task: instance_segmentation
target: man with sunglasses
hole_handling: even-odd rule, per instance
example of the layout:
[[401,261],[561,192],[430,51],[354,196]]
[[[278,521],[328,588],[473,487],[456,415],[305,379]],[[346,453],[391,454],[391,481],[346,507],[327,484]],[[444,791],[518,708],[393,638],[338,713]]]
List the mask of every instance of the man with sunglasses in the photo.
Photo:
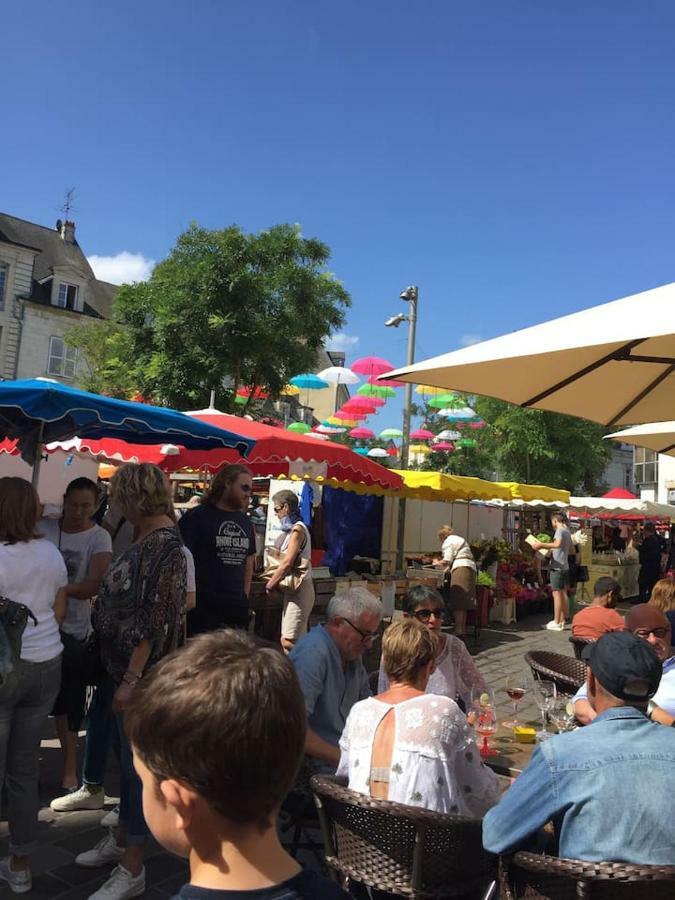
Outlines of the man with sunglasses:
[[362,661],[362,656],[380,635],[382,604],[366,587],[355,586],[334,596],[328,604],[325,624],[316,626],[298,640],[289,656],[295,667],[304,696],[308,719],[305,751],[318,773],[334,773],[340,760],[339,742],[350,710],[355,703],[371,695],[368,677]]
[[[648,716],[654,721],[667,726],[675,726],[675,657],[671,643],[671,632],[670,625],[665,615],[654,606],[646,603],[631,607],[624,620],[625,630],[646,641],[653,647],[663,666],[662,676],[658,689],[650,701],[648,708]],[[585,683],[573,697],[575,717],[583,724],[588,724],[594,719],[596,714],[587,697],[587,687]]]
[[183,540],[194,556],[196,580],[196,607],[188,615],[188,632],[190,636],[224,627],[247,629],[249,618],[248,598],[250,591],[256,551],[254,528],[246,511],[249,505],[252,489],[252,475],[244,465],[236,464],[224,467],[214,478],[209,492],[199,506],[186,512],[179,521],[179,529]]

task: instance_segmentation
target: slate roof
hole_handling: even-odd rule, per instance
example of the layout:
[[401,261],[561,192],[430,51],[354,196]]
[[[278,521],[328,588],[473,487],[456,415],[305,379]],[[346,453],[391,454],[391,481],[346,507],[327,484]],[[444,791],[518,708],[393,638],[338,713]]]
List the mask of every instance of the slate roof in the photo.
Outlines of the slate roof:
[[44,288],[39,282],[53,275],[55,268],[66,266],[72,267],[83,275],[89,283],[84,311],[90,315],[106,318],[110,317],[113,299],[117,290],[117,286],[96,279],[93,271],[76,239],[72,243],[62,239],[56,228],[51,228],[33,223],[4,213],[0,213],[0,241],[36,250],[33,273],[33,285],[30,299],[36,302],[50,305],[49,290]]

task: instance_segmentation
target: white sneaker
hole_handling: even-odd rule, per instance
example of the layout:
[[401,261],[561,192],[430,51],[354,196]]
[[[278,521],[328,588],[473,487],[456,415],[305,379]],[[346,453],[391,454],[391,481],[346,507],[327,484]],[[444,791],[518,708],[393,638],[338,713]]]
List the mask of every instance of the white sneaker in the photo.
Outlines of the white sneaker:
[[564,624],[558,623],[554,620],[552,620],[545,626],[547,630],[556,631],[560,632],[564,630]]
[[0,860],[0,879],[7,882],[12,892],[17,893],[26,893],[32,891],[32,880],[30,870],[23,870],[15,871],[10,868],[10,863],[9,858]]
[[107,835],[98,842],[95,847],[88,851],[81,853],[75,857],[75,863],[80,866],[87,868],[96,868],[118,862],[124,852],[124,848],[118,845],[114,834],[111,830]]
[[108,880],[93,894],[89,896],[88,900],[126,900],[140,896],[145,892],[146,883],[144,867],[139,875],[134,877],[123,866],[118,865],[112,872]]
[[79,810],[88,810],[103,809],[105,798],[103,787],[96,787],[84,785],[77,790],[68,793],[51,801],[50,806],[53,811],[60,812],[67,812]]
[[100,823],[102,827],[111,828],[116,827],[119,823],[119,806],[115,806],[115,807],[103,816]]

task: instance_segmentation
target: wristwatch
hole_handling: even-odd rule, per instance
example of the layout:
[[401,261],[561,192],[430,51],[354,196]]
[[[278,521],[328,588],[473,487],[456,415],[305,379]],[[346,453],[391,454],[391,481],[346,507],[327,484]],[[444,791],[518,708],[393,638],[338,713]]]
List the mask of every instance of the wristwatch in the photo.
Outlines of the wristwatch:
[[[653,713],[658,707],[656,703],[650,698],[647,705],[647,717],[651,720],[653,720]],[[673,724],[675,725],[675,721]]]

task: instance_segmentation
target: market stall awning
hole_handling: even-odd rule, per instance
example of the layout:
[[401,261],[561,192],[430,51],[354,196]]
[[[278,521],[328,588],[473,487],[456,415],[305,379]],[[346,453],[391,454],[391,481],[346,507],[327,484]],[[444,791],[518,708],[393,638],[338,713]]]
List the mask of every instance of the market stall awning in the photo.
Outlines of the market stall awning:
[[115,440],[95,441],[79,438],[64,444],[50,444],[47,450],[64,449],[93,455],[102,461],[125,462],[153,462],[169,473],[183,469],[216,471],[227,464],[241,462],[250,468],[254,475],[261,477],[293,476],[310,479],[338,479],[346,483],[374,486],[396,492],[402,487],[402,478],[372,459],[360,456],[344,445],[323,441],[247,419],[209,409],[187,414],[192,418],[215,428],[230,429],[243,436],[244,442],[253,442],[253,447],[245,459],[235,450],[194,451],[178,445],[154,445],[142,446]]
[[467,500],[478,500],[489,501],[495,499],[507,501],[511,499],[511,492],[505,485],[473,477],[425,471],[393,470],[403,479],[404,485],[403,495],[409,498],[439,501]]
[[510,490],[512,500],[519,500],[528,503],[551,504],[549,503],[564,504],[568,504],[570,500],[570,492],[566,490],[553,488],[542,485],[537,485],[525,484],[514,482],[504,482],[503,485]]
[[633,499],[614,499],[606,497],[579,497],[571,496],[569,506],[571,513],[577,512],[589,515],[620,519],[641,518],[675,520],[675,505],[661,504],[637,498]]
[[674,283],[597,306],[429,359],[395,371],[385,376],[415,383],[424,382],[444,389],[499,398],[517,405],[578,416],[606,425],[633,424],[660,421],[672,416],[675,381],[675,287]]

